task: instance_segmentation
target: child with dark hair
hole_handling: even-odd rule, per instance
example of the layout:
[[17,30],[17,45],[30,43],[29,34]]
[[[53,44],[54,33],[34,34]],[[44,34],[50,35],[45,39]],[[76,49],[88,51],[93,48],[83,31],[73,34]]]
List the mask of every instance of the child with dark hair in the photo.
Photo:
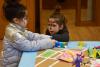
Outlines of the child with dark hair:
[[69,34],[68,30],[66,26],[66,23],[64,22],[67,22],[65,18],[65,16],[60,13],[60,9],[61,8],[57,7],[52,15],[49,17],[48,22],[48,29],[47,27],[46,33],[47,35],[51,35],[53,39],[64,42],[68,42],[69,40]]
[[27,11],[26,7],[19,3],[21,1],[19,0],[5,0],[5,2],[3,6],[3,10],[5,18],[7,19],[9,23],[7,27],[6,27],[4,39],[4,61],[3,59],[4,63],[4,67],[18,67],[19,62],[21,58],[23,51],[35,51],[49,48],[53,48],[55,44],[56,41],[52,39],[51,38],[50,36],[36,33],[33,33],[25,29],[27,28],[25,28],[27,24]]

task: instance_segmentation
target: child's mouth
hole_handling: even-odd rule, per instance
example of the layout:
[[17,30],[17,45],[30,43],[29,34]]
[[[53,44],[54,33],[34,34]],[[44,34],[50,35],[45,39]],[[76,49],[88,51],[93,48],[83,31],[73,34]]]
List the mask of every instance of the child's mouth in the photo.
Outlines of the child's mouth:
[[54,32],[52,31],[50,31],[50,34],[54,34]]

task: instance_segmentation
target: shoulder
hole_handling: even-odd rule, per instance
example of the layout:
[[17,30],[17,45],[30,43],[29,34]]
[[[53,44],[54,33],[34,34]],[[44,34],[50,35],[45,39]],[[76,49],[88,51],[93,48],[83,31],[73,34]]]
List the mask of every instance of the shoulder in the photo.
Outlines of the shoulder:
[[21,32],[15,27],[9,24],[6,28],[5,33],[5,37],[8,38],[12,38],[13,36],[18,34],[19,33]]

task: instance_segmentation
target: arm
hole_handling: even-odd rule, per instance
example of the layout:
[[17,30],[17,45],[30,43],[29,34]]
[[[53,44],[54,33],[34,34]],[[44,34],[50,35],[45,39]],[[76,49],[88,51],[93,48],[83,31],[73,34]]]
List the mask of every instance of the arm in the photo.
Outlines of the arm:
[[27,31],[26,30],[27,34],[26,36],[27,36],[29,40],[39,40],[47,38],[51,38],[51,36],[42,34],[34,33],[30,32],[32,31]]
[[54,43],[52,43],[50,38],[46,38],[39,40],[31,40],[33,41],[28,40],[20,34],[19,33],[15,33],[17,34],[13,35],[13,45],[12,46],[17,49],[21,51],[35,51],[44,49],[51,48],[53,47]]
[[66,33],[62,34],[56,34],[52,35],[53,39],[64,42],[68,42],[69,40],[69,33]]

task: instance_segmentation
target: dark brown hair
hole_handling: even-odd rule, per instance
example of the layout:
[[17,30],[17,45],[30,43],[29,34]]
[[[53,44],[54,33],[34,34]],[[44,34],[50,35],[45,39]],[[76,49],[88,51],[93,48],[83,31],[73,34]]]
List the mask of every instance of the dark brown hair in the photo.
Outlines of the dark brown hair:
[[[62,25],[63,25],[63,29],[59,31],[61,33],[68,32],[66,25],[67,20],[66,19],[64,15],[60,12],[60,8],[62,8],[60,6],[56,6],[55,10],[54,11],[50,17],[49,16],[48,21],[50,18],[54,18],[56,22],[59,26]],[[46,34],[49,34],[49,31],[47,29]]]
[[25,17],[26,13],[25,14],[26,7],[18,2],[20,2],[20,0],[5,0],[3,7],[3,9],[4,15],[7,20],[11,22],[13,21],[13,18],[17,18],[20,19]]

